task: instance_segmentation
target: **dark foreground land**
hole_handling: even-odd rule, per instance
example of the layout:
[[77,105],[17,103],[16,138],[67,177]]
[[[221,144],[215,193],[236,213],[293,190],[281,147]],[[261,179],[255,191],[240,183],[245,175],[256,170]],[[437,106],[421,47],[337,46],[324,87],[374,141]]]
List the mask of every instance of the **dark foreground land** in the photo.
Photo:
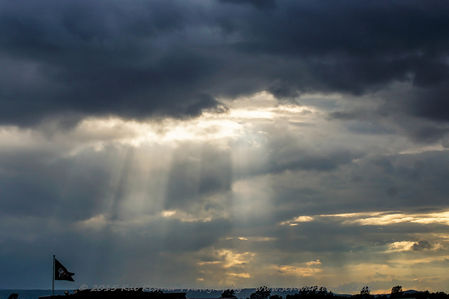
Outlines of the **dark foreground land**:
[[88,289],[86,290],[76,290],[73,294],[66,293],[65,295],[53,296],[49,296],[39,297],[39,299],[117,299],[121,298],[144,299],[186,299],[186,293],[164,293],[161,291],[144,291],[143,289],[133,290],[127,290],[121,289],[102,291],[93,291]]
[[[400,285],[393,287],[390,294],[372,295],[367,286],[363,287],[359,294],[351,295],[334,294],[323,287],[311,286],[313,287],[305,287],[297,289],[293,292],[291,290],[287,293],[277,290],[273,290],[267,287],[260,287],[254,290],[250,293],[243,294],[239,291],[238,293],[230,289],[223,291],[221,294],[217,291],[209,293],[210,297],[204,297],[204,294],[194,293],[189,292],[188,299],[340,299],[344,298],[351,299],[449,299],[449,294],[442,292],[414,291],[415,290],[403,291]],[[163,292],[159,290],[130,289],[96,290],[87,289],[85,290],[76,290],[72,292],[65,291],[62,295],[60,290],[55,296],[44,296],[40,295],[34,296],[24,296],[13,292],[6,296],[4,292],[0,297],[0,299],[103,299],[120,299],[124,298],[137,299],[186,299],[186,292]]]

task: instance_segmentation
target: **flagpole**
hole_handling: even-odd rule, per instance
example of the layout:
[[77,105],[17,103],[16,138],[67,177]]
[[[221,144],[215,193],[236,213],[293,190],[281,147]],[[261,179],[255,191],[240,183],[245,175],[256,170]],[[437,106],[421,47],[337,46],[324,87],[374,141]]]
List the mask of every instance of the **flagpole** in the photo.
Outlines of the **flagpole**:
[[55,272],[55,255],[53,255],[53,264],[52,279],[52,298],[54,295],[54,288]]

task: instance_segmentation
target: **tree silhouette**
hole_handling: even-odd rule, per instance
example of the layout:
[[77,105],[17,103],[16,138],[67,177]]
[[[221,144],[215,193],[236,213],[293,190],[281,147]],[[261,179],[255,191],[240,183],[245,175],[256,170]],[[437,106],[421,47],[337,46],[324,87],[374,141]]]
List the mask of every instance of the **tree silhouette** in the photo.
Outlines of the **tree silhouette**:
[[393,287],[392,286],[390,298],[397,298],[401,296],[402,296],[403,292],[402,290],[402,286],[398,285]]
[[327,288],[323,287],[313,286],[305,286],[300,289],[297,294],[292,295],[288,295],[287,294],[286,299],[312,299],[329,298],[334,296],[334,294],[333,293],[328,291]]
[[235,291],[231,289],[227,289],[226,291],[225,289],[221,295],[221,298],[238,298],[235,295]]
[[268,299],[271,293],[271,289],[270,289],[266,286],[260,286],[262,287],[258,287],[255,292],[250,295],[250,299]]
[[370,291],[368,286],[365,286],[361,289],[360,294],[362,296],[368,296],[370,295]]

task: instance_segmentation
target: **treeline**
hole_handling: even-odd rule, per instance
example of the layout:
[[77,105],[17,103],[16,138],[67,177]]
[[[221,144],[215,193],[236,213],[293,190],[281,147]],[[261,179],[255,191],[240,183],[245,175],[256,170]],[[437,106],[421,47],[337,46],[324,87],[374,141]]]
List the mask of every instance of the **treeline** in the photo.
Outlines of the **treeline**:
[[[346,298],[357,299],[433,299],[449,299],[449,294],[442,292],[416,291],[403,291],[401,286],[398,285],[393,287],[390,294],[386,295],[372,295],[368,286],[364,286],[361,290],[359,294],[347,296],[345,296]],[[337,295],[327,290],[327,287],[311,286],[306,286],[301,288],[300,288],[296,294],[292,294],[286,295],[285,299],[324,299],[341,298],[343,295]],[[283,299],[282,295],[271,295],[271,289],[265,286],[261,286],[246,299]],[[229,289],[222,292],[221,298],[237,299],[234,290]]]

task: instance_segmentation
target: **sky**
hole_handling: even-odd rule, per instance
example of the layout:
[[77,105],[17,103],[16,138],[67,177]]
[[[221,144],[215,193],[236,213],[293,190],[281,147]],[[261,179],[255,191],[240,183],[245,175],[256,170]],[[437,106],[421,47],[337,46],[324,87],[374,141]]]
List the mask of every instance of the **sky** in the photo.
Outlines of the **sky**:
[[358,293],[365,284],[374,292],[388,292],[395,284],[407,289],[449,291],[449,102],[449,3],[444,1],[276,0],[136,0],[20,1],[0,0],[0,288],[50,288],[52,253],[74,274],[75,283],[57,282],[56,287],[72,288],[95,285],[185,288],[299,287],[320,284],[337,293]]

